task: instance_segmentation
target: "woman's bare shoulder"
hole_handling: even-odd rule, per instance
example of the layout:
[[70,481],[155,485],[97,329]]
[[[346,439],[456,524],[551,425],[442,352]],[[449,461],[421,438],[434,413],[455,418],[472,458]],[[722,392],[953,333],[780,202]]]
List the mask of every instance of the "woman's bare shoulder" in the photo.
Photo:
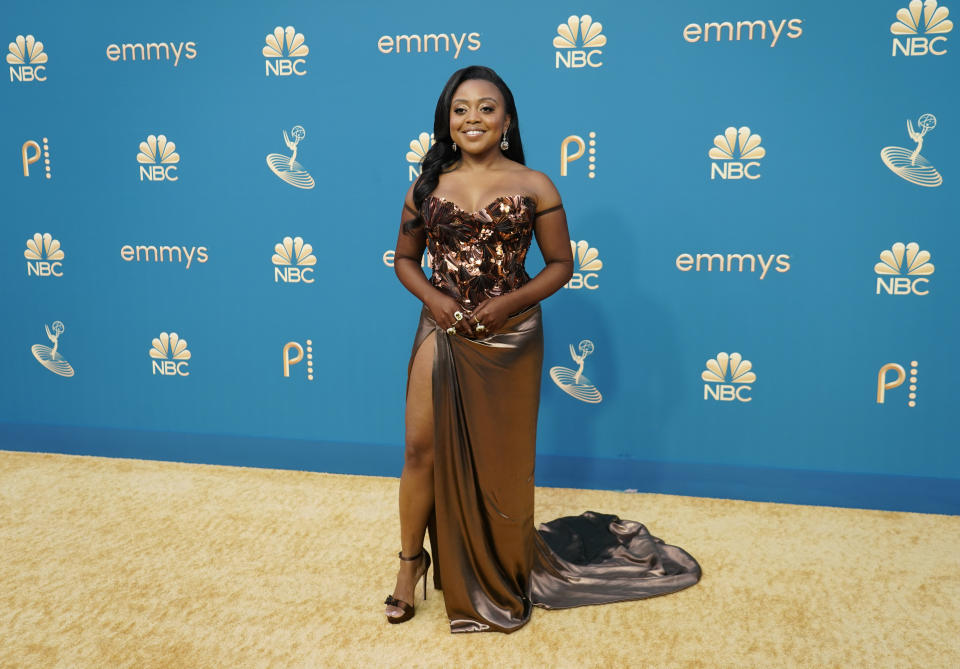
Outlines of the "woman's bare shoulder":
[[550,178],[542,172],[523,166],[523,171],[518,174],[521,178],[520,182],[527,191],[531,193],[537,202],[539,210],[555,206],[561,203],[561,198],[559,192]]

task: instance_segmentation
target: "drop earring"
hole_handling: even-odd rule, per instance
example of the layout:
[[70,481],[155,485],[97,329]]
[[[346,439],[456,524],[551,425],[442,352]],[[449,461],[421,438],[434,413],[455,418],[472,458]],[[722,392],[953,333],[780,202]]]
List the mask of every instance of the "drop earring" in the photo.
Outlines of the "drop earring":
[[458,148],[455,142],[452,142],[452,149],[455,153],[458,149]]
[[510,145],[508,140],[507,139],[507,135],[505,130],[500,145],[501,150],[504,151],[508,150]]

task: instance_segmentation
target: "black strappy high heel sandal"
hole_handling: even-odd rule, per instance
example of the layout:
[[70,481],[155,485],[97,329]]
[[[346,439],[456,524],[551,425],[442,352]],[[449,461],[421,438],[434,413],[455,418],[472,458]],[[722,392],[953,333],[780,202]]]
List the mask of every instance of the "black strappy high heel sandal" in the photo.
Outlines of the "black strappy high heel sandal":
[[[393,624],[405,622],[415,616],[415,606],[395,598],[390,594],[386,599],[384,604],[396,607],[403,611],[402,615],[398,616],[386,616],[388,621]],[[422,548],[418,554],[412,557],[403,557],[401,550],[397,556],[404,561],[409,561],[418,560],[424,557],[425,567],[423,576],[424,588],[424,600],[426,599],[427,591],[427,575],[429,571],[431,563],[431,558],[429,552]]]

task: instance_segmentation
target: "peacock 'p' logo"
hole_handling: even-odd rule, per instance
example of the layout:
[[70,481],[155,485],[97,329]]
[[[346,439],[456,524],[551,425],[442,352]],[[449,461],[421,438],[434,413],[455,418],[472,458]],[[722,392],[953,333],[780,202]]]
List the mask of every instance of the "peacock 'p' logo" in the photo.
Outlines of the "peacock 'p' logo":
[[265,38],[265,45],[262,49],[262,55],[266,58],[265,65],[265,76],[302,76],[307,73],[305,57],[309,54],[309,48],[305,42],[305,37],[292,26],[284,27],[278,26]]
[[187,346],[187,341],[179,336],[176,332],[161,332],[160,336],[153,339],[149,353],[152,363],[153,375],[189,377],[188,365],[187,361],[193,357]]
[[756,382],[757,376],[750,361],[743,358],[740,353],[735,352],[728,355],[726,352],[719,352],[715,358],[708,359],[705,365],[705,369],[701,374],[701,379],[705,382],[704,389],[704,400],[711,399],[722,401],[732,401],[749,402],[753,399],[748,394],[752,389],[751,384]]
[[556,50],[555,68],[559,69],[562,63],[565,67],[574,69],[583,67],[598,68],[604,64],[599,60],[603,53],[600,49],[606,45],[607,37],[602,33],[603,27],[599,21],[594,21],[590,15],[585,14],[580,16],[571,15],[565,23],[560,24],[557,28],[557,33],[553,40],[553,45]]

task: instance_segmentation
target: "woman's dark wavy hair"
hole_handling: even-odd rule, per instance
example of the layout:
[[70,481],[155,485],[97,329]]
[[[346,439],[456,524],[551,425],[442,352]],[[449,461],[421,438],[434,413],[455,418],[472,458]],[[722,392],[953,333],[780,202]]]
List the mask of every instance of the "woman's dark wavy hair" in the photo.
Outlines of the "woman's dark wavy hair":
[[[457,71],[449,78],[441,93],[436,106],[434,122],[434,143],[423,159],[421,173],[414,187],[413,194],[415,208],[420,212],[423,202],[437,187],[441,172],[459,161],[459,153],[453,150],[450,132],[450,111],[453,94],[464,81],[477,79],[491,82],[499,89],[504,99],[507,114],[512,118],[506,134],[510,148],[503,152],[506,157],[521,164],[525,164],[517,111],[512,93],[506,84],[494,70],[483,66],[468,66]],[[404,223],[404,231],[408,233],[425,223],[419,212],[417,217]]]

